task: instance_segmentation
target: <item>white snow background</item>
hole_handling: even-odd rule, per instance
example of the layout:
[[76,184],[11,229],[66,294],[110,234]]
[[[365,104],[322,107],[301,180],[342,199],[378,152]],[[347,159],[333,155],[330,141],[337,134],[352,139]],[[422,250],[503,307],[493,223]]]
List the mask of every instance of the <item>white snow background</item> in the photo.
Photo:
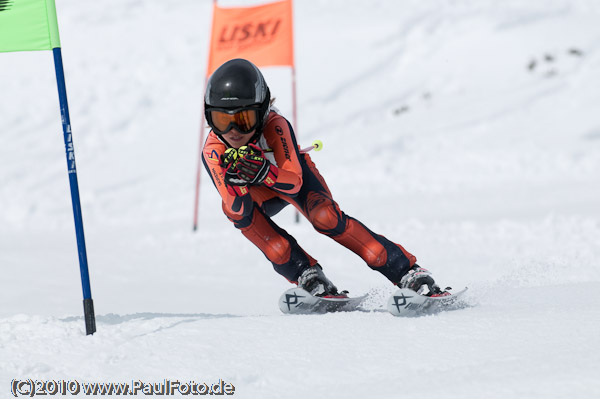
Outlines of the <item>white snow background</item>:
[[[305,219],[296,225],[292,208],[273,218],[322,264],[335,285],[357,295],[371,291],[373,311],[307,316],[283,316],[276,305],[279,295],[290,286],[222,214],[219,196],[203,170],[199,230],[192,232],[195,175],[198,157],[200,119],[212,0],[109,0],[100,2],[57,0],[57,5],[97,326],[94,336],[85,336],[79,269],[52,53],[0,53],[0,398],[9,398],[12,379],[75,380],[82,382],[161,382],[165,379],[213,383],[221,379],[233,384],[238,398],[599,398],[600,388],[600,4],[596,0],[506,1],[296,0],[294,6],[298,93],[298,138],[303,147],[321,138],[324,151],[311,153],[343,211],[412,251],[442,286],[468,287],[470,308],[408,320],[379,311],[394,287],[349,251],[316,232]],[[280,108],[291,118],[289,69],[263,69]]]

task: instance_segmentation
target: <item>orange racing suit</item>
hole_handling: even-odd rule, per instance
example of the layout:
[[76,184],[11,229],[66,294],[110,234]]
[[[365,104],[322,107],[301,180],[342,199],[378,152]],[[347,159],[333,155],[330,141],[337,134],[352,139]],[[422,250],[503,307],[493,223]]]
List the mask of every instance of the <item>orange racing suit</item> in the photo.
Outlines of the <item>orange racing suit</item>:
[[225,185],[224,170],[220,165],[220,157],[228,147],[214,132],[210,132],[203,148],[202,155],[203,163],[222,199],[222,207],[225,214],[243,234],[247,238],[262,251],[278,273],[294,284],[306,268],[313,266],[318,262],[304,251],[292,236],[272,221],[271,217],[289,204],[294,205],[310,222],[317,231],[330,237],[362,258],[369,267],[380,272],[396,285],[416,262],[416,258],[402,247],[373,232],[357,220],[345,214],[334,200],[325,182],[307,153],[300,153],[293,130],[286,118],[271,110],[257,144],[264,152],[265,158],[278,167],[277,179],[272,187],[261,185],[248,186],[241,196],[231,195]]

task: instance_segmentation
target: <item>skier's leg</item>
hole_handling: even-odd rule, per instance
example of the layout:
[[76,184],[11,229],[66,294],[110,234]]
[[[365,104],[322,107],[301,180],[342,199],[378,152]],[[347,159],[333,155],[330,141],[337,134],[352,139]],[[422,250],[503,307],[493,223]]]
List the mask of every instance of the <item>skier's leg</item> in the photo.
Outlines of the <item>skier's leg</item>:
[[361,257],[372,269],[380,272],[394,284],[398,284],[416,262],[416,257],[411,254],[400,245],[392,242],[383,236],[374,233],[357,220],[346,215],[332,198],[331,194],[324,180],[307,154],[305,154],[305,161],[303,165],[303,187],[298,196],[293,198],[294,203],[313,225],[317,231],[332,238]]
[[317,261],[305,252],[298,244],[296,240],[283,229],[277,225],[266,215],[258,204],[254,203],[254,208],[248,216],[231,215],[224,209],[226,215],[242,233],[249,240],[262,251],[267,258],[273,265],[275,271],[283,276],[291,282],[296,283],[304,271],[308,268],[317,264]]

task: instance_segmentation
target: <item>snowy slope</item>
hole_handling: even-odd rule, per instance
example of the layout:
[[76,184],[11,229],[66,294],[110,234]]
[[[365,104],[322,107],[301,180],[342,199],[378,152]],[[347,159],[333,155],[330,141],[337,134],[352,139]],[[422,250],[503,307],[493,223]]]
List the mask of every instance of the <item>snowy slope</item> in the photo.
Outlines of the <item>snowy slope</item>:
[[[0,53],[3,81],[0,93],[0,267],[0,398],[10,397],[10,381],[17,378],[95,382],[161,382],[166,379],[212,383],[222,379],[236,386],[234,398],[370,397],[527,398],[600,398],[600,262],[600,34],[600,7],[595,0],[511,1],[295,1],[295,22],[300,144],[322,139],[325,150],[312,156],[344,211],[413,252],[442,285],[469,286],[471,308],[418,319],[397,319],[381,311],[314,316],[283,316],[275,300],[290,284],[274,273],[264,256],[238,233],[221,213],[219,198],[207,176],[203,175],[199,232],[191,229],[201,107],[212,0],[57,2],[98,333],[85,337],[76,246],[51,53]],[[373,292],[372,309],[379,310],[394,287],[348,251],[315,232],[307,222],[294,223],[294,211],[286,210],[274,219],[322,264],[336,285],[354,293]],[[291,115],[288,70],[264,69],[279,108]]]

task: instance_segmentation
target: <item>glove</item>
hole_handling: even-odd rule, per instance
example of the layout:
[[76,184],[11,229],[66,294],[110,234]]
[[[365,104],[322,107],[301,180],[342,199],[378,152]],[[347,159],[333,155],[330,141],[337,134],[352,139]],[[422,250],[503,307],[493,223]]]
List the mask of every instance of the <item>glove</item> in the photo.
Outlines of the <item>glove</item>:
[[276,182],[278,174],[278,168],[266,159],[262,150],[257,146],[253,144],[249,144],[248,146],[243,146],[238,149],[238,158],[236,162],[237,173],[237,177],[243,180],[248,184],[253,185],[258,185],[263,184],[271,188]]
[[233,148],[229,148],[221,156],[220,161],[220,165],[224,170],[225,177],[224,178],[225,185],[230,195],[237,196],[241,196],[248,193],[247,185],[247,181],[238,176],[239,172],[237,168],[238,158],[238,151]]

